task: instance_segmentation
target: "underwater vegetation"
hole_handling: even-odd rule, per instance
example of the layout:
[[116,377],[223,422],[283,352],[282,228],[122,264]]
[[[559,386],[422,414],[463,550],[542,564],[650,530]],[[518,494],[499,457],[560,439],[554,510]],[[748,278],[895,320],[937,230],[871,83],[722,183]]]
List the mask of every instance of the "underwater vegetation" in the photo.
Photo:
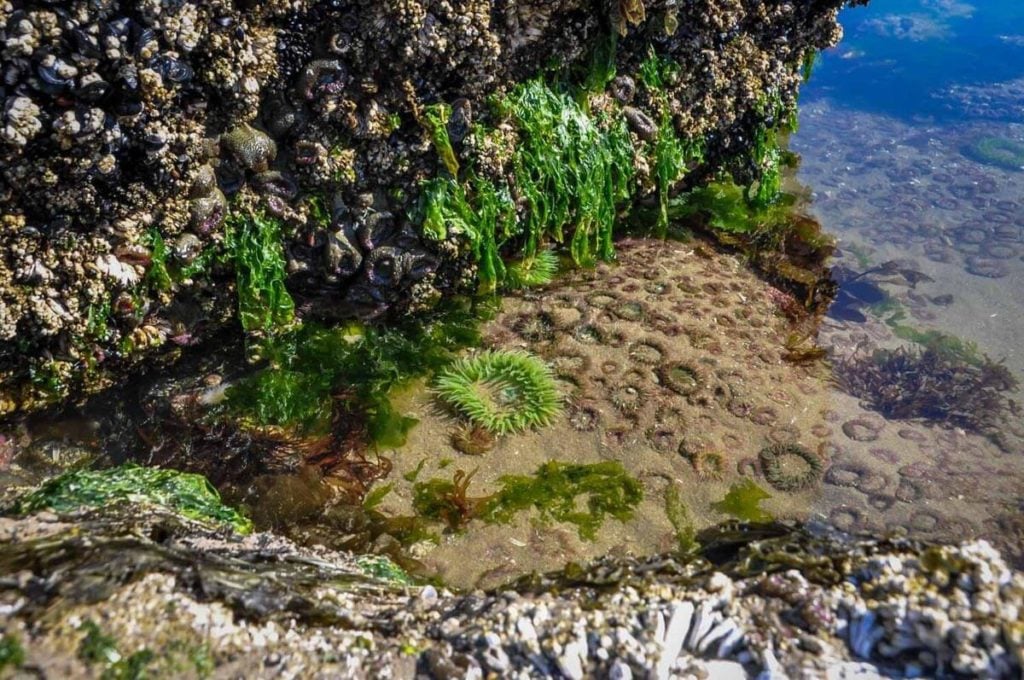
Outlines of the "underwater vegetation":
[[495,435],[505,435],[550,424],[562,409],[562,400],[550,369],[543,361],[523,351],[486,351],[474,356],[461,359],[440,371],[435,380],[433,390],[438,397],[474,424]]
[[628,474],[618,461],[589,464],[571,464],[551,460],[529,476],[516,475],[504,476],[497,481],[502,487],[491,496],[469,497],[468,488],[474,474],[459,470],[454,473],[452,481],[437,479],[415,483],[413,506],[419,516],[444,522],[452,530],[462,529],[474,518],[490,523],[509,523],[518,513],[533,509],[538,512],[541,520],[569,523],[576,526],[581,539],[593,541],[606,518],[611,517],[620,521],[628,521],[643,498],[642,485]]
[[879,349],[869,354],[860,353],[845,357],[833,357],[833,374],[840,388],[863,401],[866,406],[891,419],[917,419],[960,427],[969,431],[985,434],[995,427],[1002,417],[1015,411],[1017,406],[1005,395],[1017,388],[1018,382],[1006,367],[983,356],[978,364],[967,361],[953,353],[930,347],[924,349],[904,346],[894,350]]
[[128,464],[101,471],[72,471],[51,479],[35,490],[19,498],[10,510],[15,514],[24,515],[47,509],[60,513],[71,512],[83,507],[99,508],[120,502],[138,502],[166,507],[185,517],[205,523],[226,524],[242,534],[250,533],[253,528],[251,521],[233,509],[222,504],[218,493],[203,476],[168,469],[150,468]]
[[1017,141],[1000,137],[993,137],[989,136],[979,138],[964,148],[964,154],[970,158],[978,162],[1008,170],[1014,170],[1019,171],[1024,170],[1024,142]]
[[732,484],[723,500],[712,504],[713,509],[743,521],[760,523],[773,521],[771,515],[760,507],[760,502],[772,497],[749,478]]
[[392,411],[389,395],[392,389],[437,370],[451,362],[457,350],[477,343],[479,339],[475,314],[467,305],[454,304],[432,316],[386,327],[356,324],[335,328],[325,328],[307,324],[265,346],[266,367],[227,390],[226,410],[232,415],[250,419],[256,425],[298,429],[302,433],[322,433],[329,430],[335,415],[342,412],[365,421],[372,441],[380,446],[397,446],[404,442],[404,435],[414,423]]
[[673,483],[666,486],[665,497],[665,511],[675,535],[678,555],[692,555],[699,547],[696,538],[696,530],[689,510],[683,500],[681,492],[678,484]]

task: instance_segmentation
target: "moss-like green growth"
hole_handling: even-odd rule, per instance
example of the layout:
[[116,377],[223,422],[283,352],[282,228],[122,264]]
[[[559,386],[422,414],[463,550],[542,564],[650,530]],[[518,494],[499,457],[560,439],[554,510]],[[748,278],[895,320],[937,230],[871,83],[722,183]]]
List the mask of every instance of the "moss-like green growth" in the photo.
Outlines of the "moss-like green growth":
[[157,657],[151,650],[144,649],[125,657],[119,652],[114,638],[102,632],[98,625],[89,618],[79,626],[79,630],[85,631],[85,635],[79,644],[78,657],[88,665],[99,664],[105,666],[99,677],[103,680],[143,680],[147,677],[146,668]]
[[555,521],[574,524],[583,540],[593,540],[607,517],[628,521],[643,498],[642,485],[627,474],[619,462],[607,462],[585,465],[551,461],[541,466],[534,475],[526,476],[505,476],[499,479],[501,487],[497,493],[484,497],[469,497],[468,488],[474,474],[458,470],[451,481],[439,479],[416,483],[414,487],[414,508],[421,517],[445,522],[452,529],[459,530],[476,517],[488,523],[509,523],[518,513],[532,509],[538,512],[542,521]]
[[239,319],[246,333],[255,333],[266,336],[275,335],[294,320],[294,302],[285,286],[285,262],[282,246],[282,225],[279,220],[259,213],[247,214],[232,213],[227,220],[227,247],[234,260],[236,275]]
[[696,539],[696,531],[689,511],[682,498],[678,484],[672,483],[665,490],[665,511],[675,533],[677,545],[677,552],[682,555],[689,555],[695,553],[699,546]]
[[511,521],[515,514],[533,508],[546,520],[575,524],[581,539],[594,540],[599,529],[607,517],[628,521],[643,498],[642,486],[637,480],[629,476],[619,462],[613,461],[584,465],[551,461],[544,464],[531,476],[506,476],[499,479],[503,487],[487,505],[482,514],[484,521],[505,523]]
[[252,522],[233,509],[223,504],[218,493],[203,476],[168,469],[150,468],[128,464],[101,471],[74,471],[63,474],[46,482],[36,490],[18,499],[12,509],[15,514],[23,515],[47,509],[60,513],[71,512],[83,507],[99,508],[120,502],[143,503],[166,507],[183,516],[204,523],[229,525],[241,534],[251,533]]
[[25,652],[18,639],[11,635],[4,635],[0,640],[0,672],[9,667],[16,669],[20,668],[25,662]]
[[[538,79],[526,82],[496,104],[500,115],[514,127],[519,137],[512,160],[515,194],[522,197],[526,209],[518,215],[511,188],[503,182],[496,183],[470,171],[465,177],[437,178],[424,184],[416,216],[421,222],[424,234],[439,241],[454,233],[466,239],[478,268],[481,287],[488,292],[507,282],[502,253],[533,263],[548,242],[566,244],[566,229],[573,230],[567,246],[576,265],[590,265],[598,258],[609,259],[613,256],[612,235],[619,205],[625,203],[632,194],[633,152],[625,120],[600,120],[589,115],[573,97]],[[434,130],[443,118],[444,108],[434,109]]]
[[987,136],[979,138],[964,148],[964,154],[977,162],[1009,170],[1024,171],[1024,142],[1000,137]]
[[475,356],[458,360],[438,374],[433,387],[437,396],[475,424],[496,435],[505,435],[549,424],[561,412],[561,399],[550,368],[539,359],[522,351],[486,351]]
[[461,184],[453,179],[435,179],[424,186],[419,209],[424,232],[427,236],[439,240],[446,238],[449,232],[457,234],[468,242],[471,254],[478,267],[478,276],[483,292],[494,292],[505,279],[506,271],[500,250],[515,232],[515,207],[506,187],[499,189],[490,181],[474,176],[468,184],[473,192],[470,196]]
[[771,496],[750,479],[746,479],[733,484],[723,500],[712,504],[713,509],[743,521],[756,522],[768,522],[772,520],[772,516],[759,506],[762,501],[767,499]]
[[86,632],[78,647],[78,658],[88,664],[98,663],[111,664],[119,661],[121,657],[116,648],[116,639],[104,633],[94,621],[87,619],[79,626],[79,630]]
[[150,250],[151,263],[146,273],[146,281],[155,291],[166,291],[171,289],[173,282],[167,266],[167,250],[165,242],[159,231],[154,227],[147,232],[145,242]]
[[470,306],[454,304],[432,317],[416,319],[389,328],[357,325],[329,329],[307,324],[263,347],[269,366],[227,390],[226,414],[248,420],[256,425],[295,429],[304,434],[324,433],[329,429],[333,415],[340,412],[366,417],[370,439],[379,446],[394,447],[403,445],[406,434],[416,421],[394,412],[389,397],[391,390],[450,363],[456,350],[478,343],[476,314]]
[[539,80],[532,80],[517,88],[503,103],[520,135],[514,158],[514,170],[517,189],[525,199],[528,209],[522,229],[526,238],[522,253],[526,258],[535,255],[545,236],[559,243],[564,242],[564,228],[575,227],[568,249],[577,265],[589,265],[597,258],[609,259],[613,256],[612,237],[618,205],[630,197],[633,172],[633,150],[624,120],[606,122],[604,128],[586,113],[569,94],[557,92]]
[[356,562],[359,569],[368,576],[389,583],[401,585],[412,585],[412,580],[406,572],[387,557],[378,555],[364,555],[357,558]]
[[447,125],[452,113],[451,107],[444,103],[439,103],[425,107],[423,114],[423,122],[429,133],[435,148],[442,162],[452,177],[458,177],[459,165],[447,129]]

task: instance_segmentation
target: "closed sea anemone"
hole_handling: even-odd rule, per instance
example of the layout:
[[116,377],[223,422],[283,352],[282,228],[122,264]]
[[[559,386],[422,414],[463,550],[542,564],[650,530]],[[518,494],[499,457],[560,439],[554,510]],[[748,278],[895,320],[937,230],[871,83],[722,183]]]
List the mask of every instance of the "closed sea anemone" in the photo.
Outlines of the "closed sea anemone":
[[474,424],[495,435],[504,435],[550,424],[562,409],[561,399],[550,369],[539,359],[523,351],[486,351],[471,357],[458,360],[440,372],[435,382],[434,391],[439,398]]
[[816,454],[796,444],[783,443],[768,445],[760,451],[759,458],[765,479],[775,488],[781,491],[794,492],[807,488],[816,482],[822,475],[822,463]]

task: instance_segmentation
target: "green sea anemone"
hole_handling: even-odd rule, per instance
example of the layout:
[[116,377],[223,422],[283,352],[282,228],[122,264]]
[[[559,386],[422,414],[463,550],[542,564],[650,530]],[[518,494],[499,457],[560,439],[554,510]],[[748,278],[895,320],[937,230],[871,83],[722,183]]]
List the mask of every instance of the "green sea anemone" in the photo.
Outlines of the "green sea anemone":
[[486,351],[475,356],[458,360],[438,375],[434,390],[439,398],[475,424],[496,435],[503,435],[550,424],[561,411],[561,400],[551,371],[543,362],[528,353],[519,351]]
[[555,278],[559,267],[559,258],[553,250],[541,250],[532,257],[528,257],[506,264],[506,285],[511,289],[517,289],[547,285]]

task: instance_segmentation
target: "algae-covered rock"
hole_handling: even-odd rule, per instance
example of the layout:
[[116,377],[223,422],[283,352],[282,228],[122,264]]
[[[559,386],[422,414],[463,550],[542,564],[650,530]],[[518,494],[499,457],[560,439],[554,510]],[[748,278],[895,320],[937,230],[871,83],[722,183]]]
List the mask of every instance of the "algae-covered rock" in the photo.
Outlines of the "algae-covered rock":
[[67,472],[44,483],[40,488],[17,499],[10,510],[16,515],[26,515],[46,509],[61,514],[84,508],[101,508],[125,502],[164,507],[187,518],[209,524],[225,524],[242,534],[252,533],[252,522],[235,510],[222,504],[219,494],[202,475],[128,464],[115,468],[101,471],[81,470]]

